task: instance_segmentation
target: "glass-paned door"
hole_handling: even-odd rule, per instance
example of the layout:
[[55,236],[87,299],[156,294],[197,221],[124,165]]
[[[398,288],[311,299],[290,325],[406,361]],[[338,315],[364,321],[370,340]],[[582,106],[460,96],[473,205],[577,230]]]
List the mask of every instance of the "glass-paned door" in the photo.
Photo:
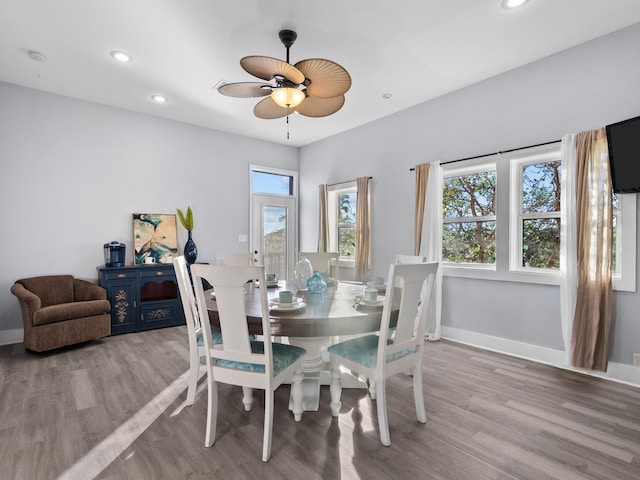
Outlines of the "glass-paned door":
[[295,243],[296,219],[295,198],[289,197],[253,194],[253,203],[252,251],[265,267],[265,273],[275,273],[278,279],[293,279],[293,271],[295,263],[295,254],[296,248]]

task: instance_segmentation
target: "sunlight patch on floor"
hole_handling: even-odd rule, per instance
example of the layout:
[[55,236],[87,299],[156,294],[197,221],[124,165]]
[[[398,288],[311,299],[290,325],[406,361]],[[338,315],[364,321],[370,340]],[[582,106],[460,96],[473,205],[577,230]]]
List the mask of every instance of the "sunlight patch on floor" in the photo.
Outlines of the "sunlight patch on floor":
[[185,389],[187,382],[188,370],[150,401],[128,420],[116,429],[113,433],[103,440],[86,454],[77,462],[59,476],[56,480],[90,480],[96,477],[116,459],[168,408]]

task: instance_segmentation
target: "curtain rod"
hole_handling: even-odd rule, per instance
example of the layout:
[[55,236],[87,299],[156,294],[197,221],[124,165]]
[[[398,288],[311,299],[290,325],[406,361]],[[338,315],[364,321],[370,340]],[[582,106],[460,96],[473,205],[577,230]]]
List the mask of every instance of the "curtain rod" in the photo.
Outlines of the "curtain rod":
[[[355,179],[353,180],[352,180],[340,182],[329,184],[326,185],[328,186],[332,186],[339,185],[345,183],[349,183],[354,182],[357,180]],[[374,177],[370,176],[367,178],[370,180]]]
[[[509,153],[516,151],[548,145],[562,141],[560,140],[554,140],[556,141],[551,141],[537,144],[528,146],[515,148],[507,150],[501,151],[496,152],[488,154],[474,156],[450,161],[440,162],[440,165],[442,165],[464,161],[469,160],[490,156],[502,154]],[[410,167],[410,171],[415,171],[415,167],[411,168]]]

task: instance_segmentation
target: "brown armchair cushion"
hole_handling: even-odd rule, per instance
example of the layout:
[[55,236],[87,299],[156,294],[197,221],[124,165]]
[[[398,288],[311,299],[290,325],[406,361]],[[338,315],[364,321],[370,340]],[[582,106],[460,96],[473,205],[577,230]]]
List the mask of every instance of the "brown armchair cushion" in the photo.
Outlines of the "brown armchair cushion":
[[15,282],[22,285],[28,290],[40,298],[41,307],[45,307],[59,304],[70,303],[74,301],[74,278],[70,275],[52,275],[21,279]]
[[106,300],[93,300],[89,301],[84,301],[46,306],[34,312],[32,321],[34,325],[41,325],[58,322],[66,320],[103,314],[110,311],[110,303]]

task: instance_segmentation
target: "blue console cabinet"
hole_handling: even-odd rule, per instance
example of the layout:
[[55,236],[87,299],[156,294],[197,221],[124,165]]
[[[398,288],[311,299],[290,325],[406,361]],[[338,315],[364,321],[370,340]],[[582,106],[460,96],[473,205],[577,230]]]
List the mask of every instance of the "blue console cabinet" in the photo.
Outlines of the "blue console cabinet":
[[156,264],[122,267],[105,267],[99,268],[99,284],[107,290],[107,297],[111,305],[111,334],[117,334],[141,331],[158,328],[185,324],[185,320],[173,265]]

